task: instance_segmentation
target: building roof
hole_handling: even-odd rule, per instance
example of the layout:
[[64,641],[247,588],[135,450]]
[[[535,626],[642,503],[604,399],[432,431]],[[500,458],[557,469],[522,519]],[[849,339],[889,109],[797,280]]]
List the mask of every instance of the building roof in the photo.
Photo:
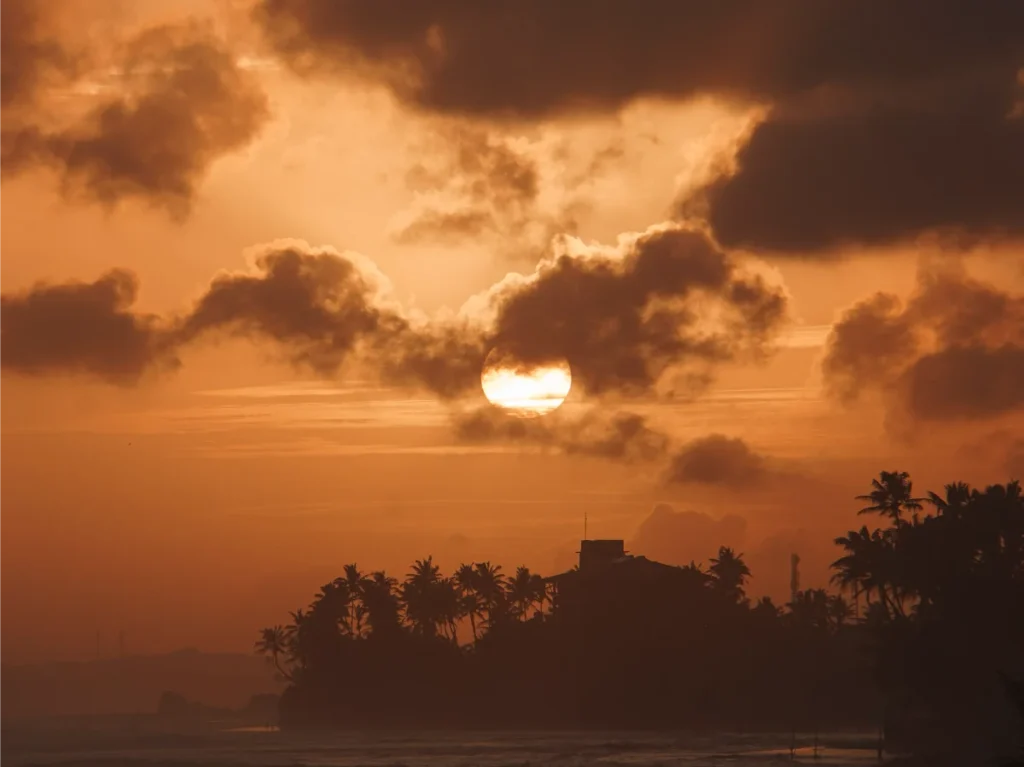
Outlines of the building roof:
[[613,571],[617,576],[660,575],[684,571],[681,567],[663,564],[642,556],[627,555],[608,562],[603,566],[592,571],[584,571],[577,568],[545,578],[546,582],[558,582],[567,579],[571,580],[580,577],[599,576]]

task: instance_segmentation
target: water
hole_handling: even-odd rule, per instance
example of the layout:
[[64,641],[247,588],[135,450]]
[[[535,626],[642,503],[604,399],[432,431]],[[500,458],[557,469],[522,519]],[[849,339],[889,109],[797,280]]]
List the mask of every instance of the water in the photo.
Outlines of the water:
[[138,721],[118,726],[102,725],[5,727],[1,740],[3,766],[60,765],[67,767],[444,767],[522,767],[526,765],[548,765],[552,767],[583,767],[587,765],[645,767],[812,764],[833,767],[878,764],[871,735],[828,734],[819,737],[818,759],[814,759],[812,735],[799,735],[793,758],[790,753],[791,735],[705,735],[573,732],[336,733],[313,735],[286,733],[263,727],[175,731]]

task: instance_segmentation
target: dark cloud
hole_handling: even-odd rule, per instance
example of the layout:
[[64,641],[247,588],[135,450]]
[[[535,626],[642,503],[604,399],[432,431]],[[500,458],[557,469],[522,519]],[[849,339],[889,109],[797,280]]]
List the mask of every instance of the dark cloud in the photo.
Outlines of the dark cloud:
[[885,99],[851,96],[848,103],[803,113],[780,106],[774,109],[737,152],[735,172],[721,176],[680,204],[682,215],[699,215],[709,222],[717,239],[723,246],[797,253],[835,252],[851,245],[879,245],[911,238],[921,233],[952,231],[975,237],[1024,235],[1024,115],[1009,117],[1024,93],[1011,66],[992,84],[987,73],[978,80],[950,83],[940,89],[930,84],[924,93],[903,94]]
[[663,479],[668,484],[701,484],[740,489],[761,486],[766,480],[779,474],[766,459],[741,439],[714,434],[679,445],[668,435],[650,425],[644,416],[627,412],[606,413],[595,409],[576,415],[557,411],[542,418],[524,418],[509,414],[496,407],[484,407],[454,416],[453,427],[456,438],[464,442],[481,444],[496,443],[531,445],[552,449],[564,454],[595,457],[622,463],[664,464]]
[[897,4],[880,0],[835,4],[804,0],[764,3],[757,0],[646,0],[638,4],[585,0],[479,3],[472,0],[443,0],[413,7],[401,0],[262,0],[255,13],[269,41],[281,57],[299,71],[317,70],[373,77],[385,83],[403,99],[424,108],[455,113],[533,116],[584,109],[613,109],[641,95],[684,98],[705,92],[759,100],[776,100],[838,82],[868,88],[949,75],[1001,63],[1021,52],[1024,10],[1013,3],[974,4],[964,0],[911,0]]
[[1024,407],[1024,296],[1015,295],[949,270],[923,272],[916,292],[904,306],[896,297],[881,293],[851,308],[835,326],[827,344],[823,367],[827,388],[849,402],[866,390],[882,390],[893,415],[916,420],[973,419],[992,416]]
[[665,455],[669,442],[668,437],[648,426],[645,418],[636,414],[623,412],[607,414],[589,411],[576,418],[557,413],[540,418],[523,418],[507,414],[495,407],[485,407],[456,416],[453,423],[456,438],[469,443],[491,443],[495,442],[529,444],[555,449],[566,454],[589,456],[630,463],[657,461]]
[[45,375],[66,372],[90,373],[117,384],[133,384],[148,370],[159,363],[173,364],[175,360],[164,342],[161,325],[156,317],[137,313],[131,309],[139,291],[135,275],[122,270],[115,270],[91,283],[72,282],[59,285],[40,284],[28,291],[0,297],[0,330],[3,368],[31,375]]
[[501,283],[491,294],[497,313],[493,334],[495,343],[526,363],[564,358],[570,362],[574,381],[594,395],[613,390],[632,392],[650,391],[673,366],[708,365],[761,353],[787,316],[786,296],[780,288],[768,284],[760,275],[747,271],[712,244],[702,232],[673,228],[650,230],[615,254],[559,254],[541,265],[531,279]]
[[151,28],[130,41],[122,52],[117,95],[101,101],[86,117],[66,127],[46,127],[26,121],[5,121],[2,137],[3,173],[11,175],[42,164],[58,171],[65,196],[77,196],[111,207],[128,198],[141,198],[181,218],[188,213],[198,185],[216,159],[250,144],[269,115],[266,98],[252,77],[238,67],[232,55],[210,31],[198,25]]
[[695,511],[676,511],[671,505],[662,503],[656,505],[649,516],[644,519],[628,543],[629,551],[667,564],[686,565],[692,562],[705,562],[717,553],[719,546],[739,547],[743,545],[746,535],[746,520],[742,517],[732,514],[719,518]]
[[884,387],[892,382],[910,357],[916,353],[920,342],[916,328],[911,320],[904,316],[902,303],[895,295],[879,293],[847,310],[841,321],[834,325],[827,342],[827,353],[822,363],[823,374],[830,393],[847,402],[855,401],[865,384]]
[[[478,388],[484,355],[497,344],[527,363],[564,357],[571,363],[575,384],[592,393],[649,391],[668,370],[695,362],[707,371],[716,363],[762,353],[785,316],[785,295],[716,250],[699,232],[661,230],[643,235],[619,252],[563,254],[542,263],[534,274],[507,279],[476,300],[492,317],[428,321],[411,316],[388,296],[387,281],[368,260],[293,241],[279,241],[264,248],[251,272],[218,275],[189,312],[162,320],[162,348],[177,349],[214,335],[233,335],[275,342],[290,361],[330,377],[343,375],[350,360],[377,372],[385,382],[425,388],[447,398]],[[1,329],[5,342],[29,348],[34,332],[59,328],[66,318],[58,312],[34,325],[12,324]],[[52,369],[104,371],[81,364],[78,346],[106,342],[71,334],[63,347],[67,363],[53,362]],[[122,291],[123,300],[109,307],[131,317],[131,291]],[[132,366],[141,364],[127,347]],[[31,300],[42,288],[19,299]]]
[[276,342],[293,364],[305,366],[326,377],[336,377],[353,357],[377,370],[386,381],[425,388],[447,397],[478,385],[484,350],[481,334],[456,325],[415,323],[387,298],[383,279],[368,261],[360,264],[327,249],[312,249],[304,243],[285,241],[268,246],[256,261],[256,271],[250,274],[226,274],[215,278],[177,330],[177,343],[184,344],[212,334],[225,333]]
[[740,487],[746,487],[760,483],[769,473],[765,458],[753,450],[741,439],[728,437],[718,433],[689,442],[677,450],[672,457],[666,473],[667,481],[675,483],[694,483]]
[[0,6],[0,104],[5,109],[29,105],[35,100],[38,92],[50,84],[63,82],[73,77],[80,63],[77,56],[66,48],[54,33],[52,18],[54,10],[58,10],[65,4],[58,0],[42,3],[37,0],[5,0]]
[[680,201],[680,215],[706,218],[721,244],[796,254],[836,252],[849,245],[870,245],[911,238],[922,232],[950,230],[983,237],[1024,234],[1024,98],[1018,73],[1024,68],[1024,4],[1005,2],[978,4],[963,0],[864,0],[846,3],[793,0],[765,3],[758,0],[607,2],[523,0],[505,4],[446,0],[410,10],[406,3],[373,1],[263,0],[256,13],[274,50],[297,70],[342,73],[381,81],[407,103],[428,110],[469,115],[538,118],[558,113],[616,109],[641,95],[685,99],[704,94],[768,107],[767,116],[740,150],[735,168]]

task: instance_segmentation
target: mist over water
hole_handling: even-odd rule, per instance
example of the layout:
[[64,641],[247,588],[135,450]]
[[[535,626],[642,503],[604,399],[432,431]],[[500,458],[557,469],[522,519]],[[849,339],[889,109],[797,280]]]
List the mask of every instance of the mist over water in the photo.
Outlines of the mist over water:
[[[673,766],[704,767],[733,764],[761,765],[802,763],[835,766],[877,764],[876,744],[870,734],[819,733],[818,759],[813,758],[814,734],[789,735],[636,733],[608,732],[420,732],[293,734],[262,727],[185,732],[153,727],[152,717],[97,720],[79,720],[76,727],[4,728],[2,761],[5,766],[54,765],[85,767],[223,767],[313,767],[513,767],[547,764],[569,767],[629,765],[633,767]],[[796,746],[791,762],[790,745]]]

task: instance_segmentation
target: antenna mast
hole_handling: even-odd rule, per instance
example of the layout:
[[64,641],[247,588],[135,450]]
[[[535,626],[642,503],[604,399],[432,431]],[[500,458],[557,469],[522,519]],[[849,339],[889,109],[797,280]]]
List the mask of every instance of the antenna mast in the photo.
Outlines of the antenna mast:
[[588,519],[587,510],[584,513],[584,534],[583,539],[587,541],[587,535]]

